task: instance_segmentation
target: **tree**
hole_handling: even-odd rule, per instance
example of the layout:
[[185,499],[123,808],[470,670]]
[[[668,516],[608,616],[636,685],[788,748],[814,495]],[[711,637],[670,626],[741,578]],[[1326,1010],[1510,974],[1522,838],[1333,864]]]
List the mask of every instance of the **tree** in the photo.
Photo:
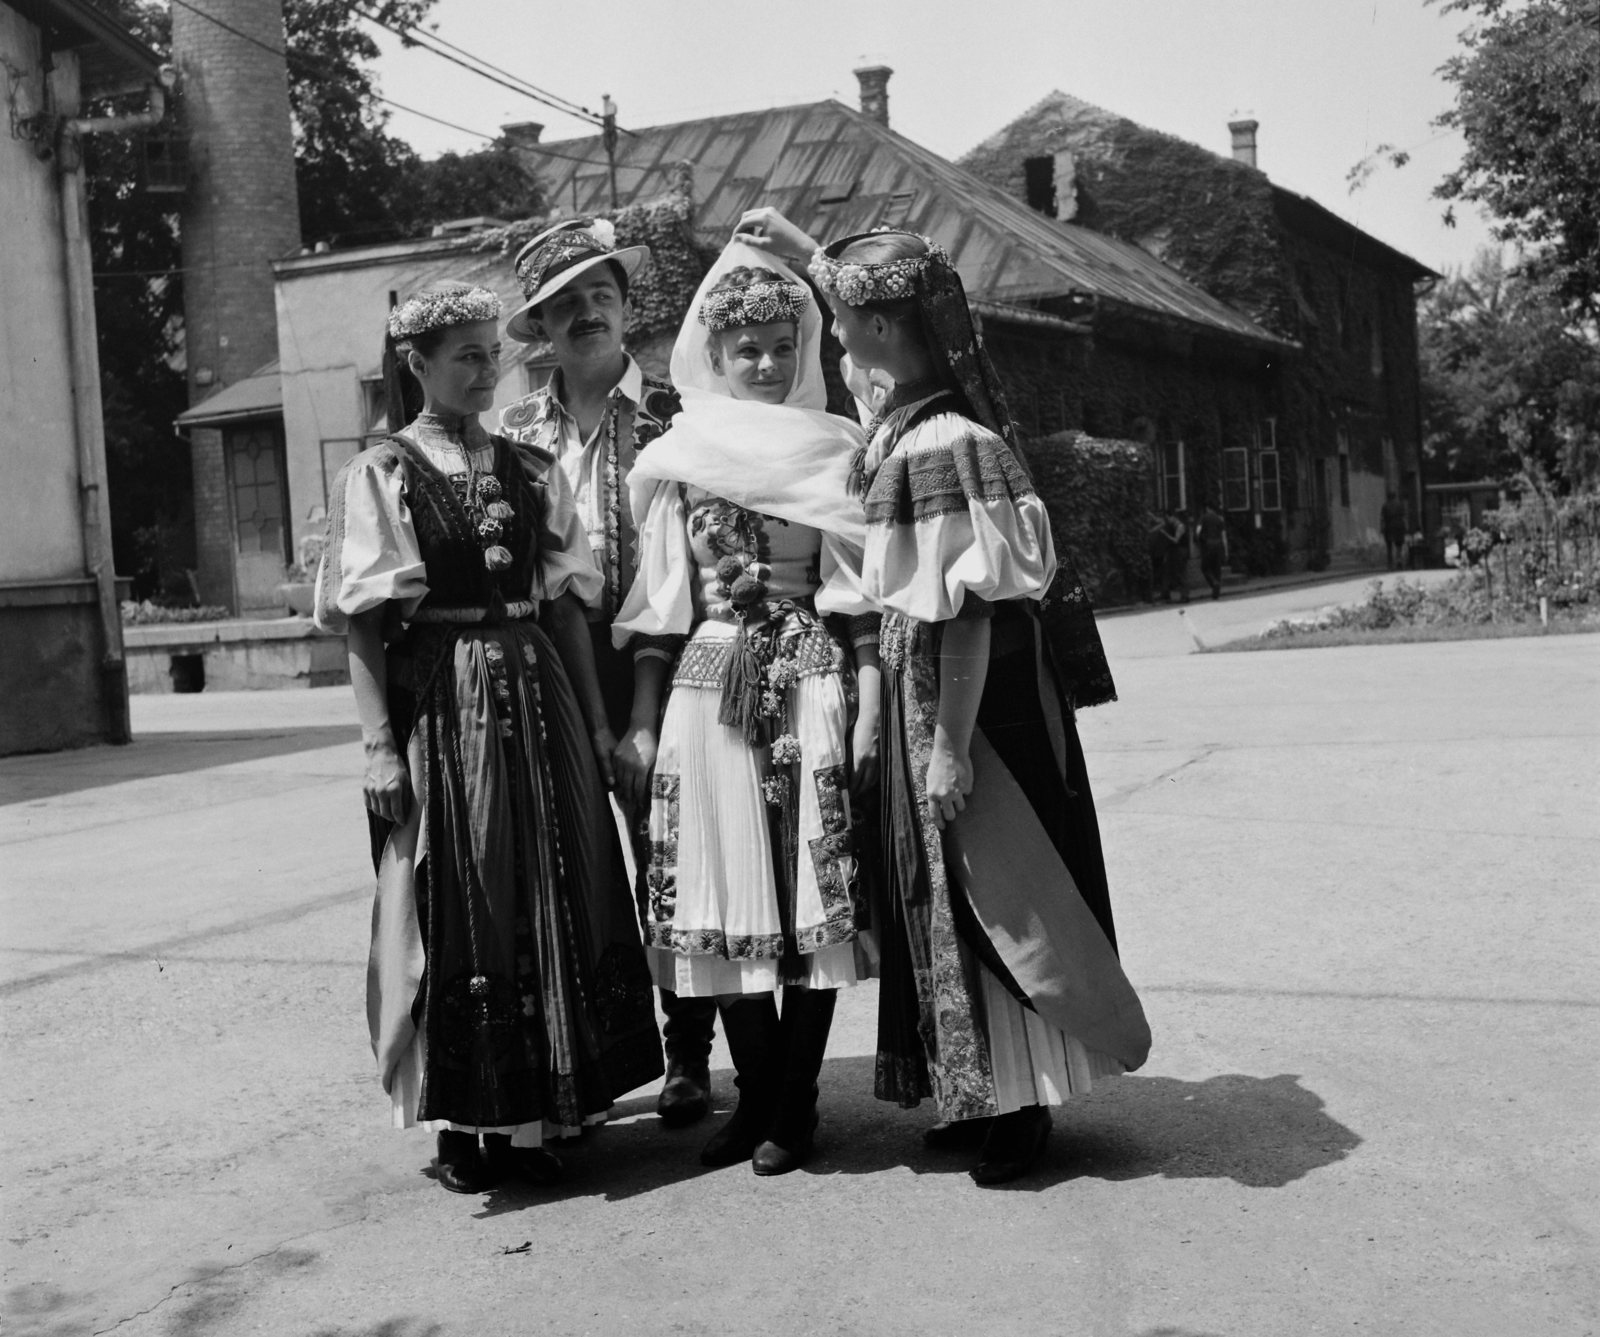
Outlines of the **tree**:
[[1449,275],[1424,297],[1419,312],[1425,453],[1443,464],[1445,476],[1460,481],[1480,479],[1511,480],[1530,460],[1566,489],[1600,482],[1600,352],[1592,335],[1572,325],[1552,279],[1507,266],[1495,249],[1484,249],[1465,272]]
[[[89,136],[84,142],[116,569],[134,577],[136,596],[181,599],[187,595],[186,569],[195,565],[188,447],[173,434],[172,421],[187,405],[182,359],[183,291],[179,229],[180,195],[150,193],[142,184],[138,143],[119,136]],[[370,63],[380,54],[353,7],[341,0],[284,0],[289,90],[304,241],[349,245],[426,235],[434,223],[463,214],[535,215],[544,208],[539,186],[505,145],[425,163],[406,142],[391,136]],[[161,55],[171,51],[170,12],[164,0],[96,0]],[[370,0],[369,12],[400,28],[425,19],[435,0]],[[91,114],[119,109],[108,103]]]
[[1439,117],[1438,124],[1460,130],[1467,143],[1462,163],[1435,188],[1438,198],[1482,204],[1494,218],[1496,236],[1525,248],[1524,262],[1532,276],[1545,280],[1578,320],[1600,319],[1600,0],[1529,0],[1515,7],[1507,0],[1445,0],[1442,9],[1478,14],[1484,22],[1465,33],[1462,52],[1447,61],[1441,72],[1457,89],[1457,105]]

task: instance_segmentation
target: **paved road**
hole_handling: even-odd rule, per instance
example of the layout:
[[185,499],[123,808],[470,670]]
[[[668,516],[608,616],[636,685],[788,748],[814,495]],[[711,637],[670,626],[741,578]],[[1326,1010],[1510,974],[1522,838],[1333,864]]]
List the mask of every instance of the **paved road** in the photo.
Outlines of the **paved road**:
[[[869,1097],[874,992],[847,994],[825,1072],[823,1151],[808,1171],[775,1181],[697,1166],[698,1132],[663,1132],[643,1091],[572,1156],[573,1184],[558,1194],[445,1195],[426,1177],[427,1137],[388,1130],[360,1009],[369,897],[353,714],[346,690],[136,699],[133,747],[0,762],[0,804],[7,1330],[14,1334],[579,1334],[724,1332],[1252,1337],[1331,1333],[1569,1337],[1597,1331],[1600,1150],[1596,1147],[1600,824],[1600,639],[1591,636],[1235,655],[1193,655],[1171,609],[1105,621],[1123,701],[1084,716],[1126,961],[1149,1009],[1157,1043],[1147,1068],[1062,1111],[1041,1173],[1007,1190],[975,1189],[959,1159],[924,1153],[916,1137],[933,1115],[879,1105]],[[1326,587],[1193,610],[1265,621],[1282,601],[1329,599]]]

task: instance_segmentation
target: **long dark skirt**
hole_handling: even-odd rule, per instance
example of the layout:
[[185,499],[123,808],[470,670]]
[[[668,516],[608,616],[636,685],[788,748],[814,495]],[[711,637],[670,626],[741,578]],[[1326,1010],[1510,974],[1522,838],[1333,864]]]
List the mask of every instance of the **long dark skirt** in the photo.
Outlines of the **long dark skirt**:
[[499,625],[414,626],[389,654],[391,713],[399,736],[406,736],[419,812],[405,829],[382,831],[372,964],[369,973],[369,1018],[385,1087],[394,1095],[398,1070],[420,1052],[422,1071],[414,1118],[502,1128],[542,1119],[573,1126],[664,1071],[649,979],[614,825],[573,690],[550,641],[530,622]]
[[[884,624],[884,824],[887,843],[884,891],[877,911],[883,929],[876,1095],[908,1107],[932,1096],[944,1118],[965,1119],[995,1112],[994,1081],[987,1050],[977,968],[980,962],[1025,1006],[1032,1006],[946,863],[947,852],[939,829],[926,818],[926,772],[937,720],[941,626],[890,617]],[[1100,836],[1081,746],[1031,615],[1018,605],[997,605],[991,635],[991,655],[977,726],[1021,791],[1093,919],[1083,919],[1092,937],[1097,924],[1111,951],[1099,946],[1119,991],[1125,983],[1114,965],[1115,935]],[[1054,709],[1047,711],[1042,691],[1055,690]]]

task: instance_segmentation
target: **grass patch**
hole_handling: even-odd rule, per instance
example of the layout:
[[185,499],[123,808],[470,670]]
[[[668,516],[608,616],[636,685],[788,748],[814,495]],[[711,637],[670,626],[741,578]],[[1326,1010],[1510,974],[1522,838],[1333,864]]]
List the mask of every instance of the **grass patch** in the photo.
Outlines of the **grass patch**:
[[1536,637],[1600,632],[1600,618],[1575,619],[1557,618],[1546,628],[1537,621],[1402,625],[1365,629],[1349,627],[1304,631],[1295,635],[1269,638],[1250,637],[1208,647],[1201,653],[1216,653],[1308,649],[1350,646]]

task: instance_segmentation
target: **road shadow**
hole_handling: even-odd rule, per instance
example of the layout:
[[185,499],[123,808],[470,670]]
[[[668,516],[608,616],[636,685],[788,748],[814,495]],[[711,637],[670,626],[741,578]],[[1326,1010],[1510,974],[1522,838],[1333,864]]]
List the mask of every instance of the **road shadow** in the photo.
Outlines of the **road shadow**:
[[359,725],[341,724],[285,729],[235,731],[223,733],[183,732],[142,734],[125,747],[99,746],[72,751],[14,757],[0,761],[0,807],[37,801],[132,780],[146,779],[302,752],[360,741]]
[[[1036,1192],[1079,1177],[1121,1181],[1149,1177],[1230,1179],[1249,1188],[1279,1188],[1345,1158],[1363,1139],[1325,1113],[1323,1100],[1290,1073],[1263,1078],[1228,1073],[1199,1081],[1133,1076],[1110,1080],[1090,1094],[1053,1110],[1054,1132],[1037,1167],[1007,1189]],[[731,1111],[735,1096],[730,1070],[714,1073],[715,1113],[688,1129],[668,1130],[654,1114],[655,1096],[619,1102],[609,1124],[556,1148],[568,1165],[568,1182],[552,1190],[512,1182],[486,1195],[479,1217],[488,1218],[583,1196],[622,1200],[707,1174],[750,1172],[744,1165],[709,1171],[698,1163],[699,1148]],[[937,1117],[931,1102],[905,1111],[872,1097],[874,1059],[869,1056],[832,1059],[823,1066],[817,1153],[801,1172],[818,1175],[870,1174],[903,1166],[918,1174],[965,1174],[976,1160],[975,1152],[931,1152],[920,1135]]]
[[[1326,1113],[1323,1100],[1290,1073],[1265,1078],[1228,1073],[1197,1081],[1132,1075],[1105,1082],[1092,1093],[1052,1109],[1054,1132],[1035,1171],[1007,1188],[1037,1191],[1077,1177],[1121,1181],[1148,1177],[1229,1179],[1250,1188],[1279,1188],[1345,1158],[1363,1139]],[[819,1154],[806,1169],[814,1173],[871,1173],[901,1163],[918,1173],[966,1172],[976,1159],[974,1152],[931,1152],[922,1145],[920,1132],[936,1119],[931,1102],[892,1121],[847,1091],[870,1090],[874,1060],[865,1057],[832,1060],[827,1066]],[[898,1139],[886,1157],[885,1134],[890,1123],[911,1122],[909,1139]]]

